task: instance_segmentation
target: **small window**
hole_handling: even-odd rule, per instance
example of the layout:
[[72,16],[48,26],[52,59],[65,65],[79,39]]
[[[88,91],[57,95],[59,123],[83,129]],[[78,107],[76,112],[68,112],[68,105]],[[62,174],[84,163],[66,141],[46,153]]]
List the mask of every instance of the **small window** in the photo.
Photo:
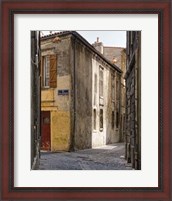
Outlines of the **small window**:
[[103,127],[103,109],[100,109],[100,128],[102,131]]
[[45,87],[49,87],[50,72],[50,61],[48,56],[44,56],[46,57],[43,57],[43,86]]
[[119,113],[117,111],[116,116],[116,128],[118,128],[119,122]]
[[111,126],[112,124],[112,129],[114,129],[114,117],[115,115],[113,110],[112,113],[112,119]]
[[93,112],[93,117],[94,119],[93,118],[94,124],[94,130],[96,130],[96,109],[94,109]]
[[46,55],[48,56],[43,56],[41,60],[42,76],[42,87],[49,88],[47,87],[56,88],[57,86],[57,56],[55,55]]
[[103,97],[103,70],[100,66],[99,73],[99,96],[102,97]]
[[116,92],[118,98],[119,92],[119,81],[117,79],[116,84]]
[[94,105],[96,105],[97,93],[97,74],[94,74]]
[[97,74],[95,74],[94,77],[94,92],[97,93]]
[[111,96],[113,102],[115,99],[115,78],[112,74],[111,83]]

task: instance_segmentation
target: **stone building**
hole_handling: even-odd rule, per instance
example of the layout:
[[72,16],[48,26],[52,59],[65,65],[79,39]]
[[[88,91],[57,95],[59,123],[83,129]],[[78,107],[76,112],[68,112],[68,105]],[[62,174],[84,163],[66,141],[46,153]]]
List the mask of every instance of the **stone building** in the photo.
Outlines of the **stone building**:
[[42,63],[41,72],[42,78],[41,101],[41,111],[42,139],[41,148],[45,150],[58,151],[66,151],[89,148],[100,146],[111,143],[120,142],[120,124],[121,84],[121,77],[122,71],[114,64],[113,64],[101,54],[81,36],[76,31],[67,31],[49,35],[41,38],[41,45]]
[[120,132],[121,132],[120,136],[120,140],[121,142],[125,141],[125,114],[126,108],[125,110],[126,104],[126,95],[125,78],[124,78],[126,71],[126,49],[122,47],[104,46],[102,42],[99,41],[99,37],[97,37],[97,41],[94,42],[93,45],[103,56],[111,62],[116,65],[122,70],[121,81],[121,96],[120,113]]
[[127,34],[127,47],[126,51],[127,55],[127,66],[125,78],[126,78],[126,158],[129,163],[131,163],[133,168],[141,170],[141,32],[139,31],[128,31]]
[[40,92],[41,88],[40,83],[40,59],[41,57],[39,49],[40,45],[40,33],[37,31],[31,31],[31,95],[32,93],[31,98],[31,168],[33,169],[37,168],[37,167],[39,163],[40,138],[41,140],[40,133],[40,107],[41,99]]

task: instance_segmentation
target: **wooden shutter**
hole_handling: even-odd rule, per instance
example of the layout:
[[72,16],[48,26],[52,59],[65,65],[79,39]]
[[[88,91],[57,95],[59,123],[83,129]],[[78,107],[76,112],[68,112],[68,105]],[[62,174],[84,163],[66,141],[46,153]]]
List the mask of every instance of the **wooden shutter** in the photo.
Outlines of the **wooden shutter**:
[[56,88],[57,86],[57,56],[55,55],[50,55],[50,87],[52,88]]

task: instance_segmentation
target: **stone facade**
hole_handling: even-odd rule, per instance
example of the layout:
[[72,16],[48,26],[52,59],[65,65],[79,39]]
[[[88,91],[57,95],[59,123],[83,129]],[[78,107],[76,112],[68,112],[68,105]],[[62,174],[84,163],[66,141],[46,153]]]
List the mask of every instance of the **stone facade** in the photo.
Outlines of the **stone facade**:
[[133,168],[137,169],[141,169],[141,32],[137,31],[128,31],[127,34],[127,68],[125,77],[126,79],[126,158],[129,163],[131,163]]
[[[122,71],[114,64],[110,62],[102,55],[97,51],[83,38],[76,32],[69,31],[54,34],[42,37],[41,42],[42,64],[42,79],[41,102],[41,111],[50,111],[50,125],[51,151],[66,151],[90,148],[97,146],[101,146],[110,143],[114,143],[120,140],[120,98],[121,85],[116,83],[121,83],[121,75]],[[50,57],[50,71],[45,77],[44,62],[46,56]],[[51,79],[55,76],[51,72],[51,59],[52,57],[57,59],[53,63],[57,66],[54,70],[56,76],[52,83]],[[53,87],[49,86],[45,86],[46,76],[49,77],[49,84],[54,83]],[[115,91],[114,95],[112,95],[112,84]]]

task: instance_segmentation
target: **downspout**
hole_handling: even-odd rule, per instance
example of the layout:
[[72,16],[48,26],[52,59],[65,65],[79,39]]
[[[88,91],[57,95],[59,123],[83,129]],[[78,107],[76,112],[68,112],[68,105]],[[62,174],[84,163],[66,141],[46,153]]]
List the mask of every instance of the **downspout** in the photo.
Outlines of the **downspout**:
[[75,140],[76,126],[76,38],[74,38],[74,127],[73,131],[74,129],[73,138],[73,150],[75,150]]
[[122,85],[121,82],[122,78],[122,74],[120,74],[120,80],[119,84],[120,82],[119,87],[119,130],[120,128],[119,132],[120,138],[119,136],[119,141],[122,142],[122,132],[121,119],[121,110],[122,112],[121,108],[121,104],[122,106],[121,101],[121,97],[122,99],[121,93],[121,89]]
[[73,122],[72,120],[73,124],[73,128],[71,132],[72,132],[71,135],[71,140],[70,151],[74,151],[75,149],[75,138],[76,122],[76,61],[75,57],[76,53],[76,39],[74,35],[74,43],[73,58]]
[[41,139],[41,46],[40,35],[40,31],[38,31],[37,34],[38,39],[37,42],[37,51],[38,59],[37,57],[38,61],[37,65],[38,71],[38,80],[39,84],[38,91],[38,153],[39,161],[37,162],[40,162],[40,155]]

